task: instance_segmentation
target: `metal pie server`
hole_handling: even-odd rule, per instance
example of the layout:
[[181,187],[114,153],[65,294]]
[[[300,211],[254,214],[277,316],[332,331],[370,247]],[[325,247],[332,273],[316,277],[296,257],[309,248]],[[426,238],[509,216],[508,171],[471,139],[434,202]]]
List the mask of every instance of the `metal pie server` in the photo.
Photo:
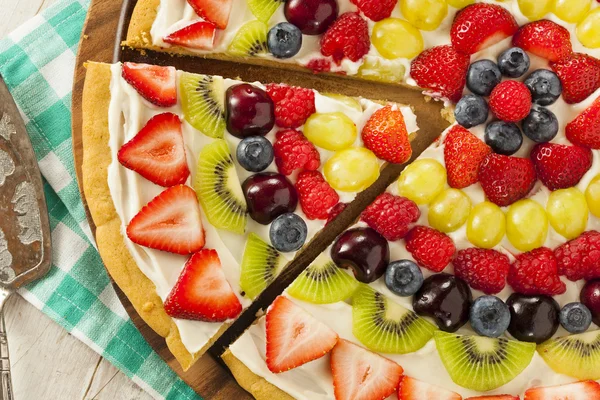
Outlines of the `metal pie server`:
[[21,286],[45,275],[51,267],[51,240],[49,223],[41,176],[31,143],[18,109],[3,80],[0,75],[0,400],[13,400],[7,337],[4,321],[3,307],[10,295]]

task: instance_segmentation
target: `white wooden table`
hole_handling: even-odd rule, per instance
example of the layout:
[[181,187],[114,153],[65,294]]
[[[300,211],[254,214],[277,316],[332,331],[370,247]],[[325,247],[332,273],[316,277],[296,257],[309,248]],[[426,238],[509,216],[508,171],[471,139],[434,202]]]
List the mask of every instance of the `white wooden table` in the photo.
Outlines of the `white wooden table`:
[[[151,399],[151,397],[108,362],[92,350],[72,336],[42,313],[29,304],[18,295],[14,295],[5,306],[15,396],[15,400],[34,400],[41,399],[80,400],[93,399],[116,400]],[[0,0],[0,38],[4,37],[18,26],[57,0]]]

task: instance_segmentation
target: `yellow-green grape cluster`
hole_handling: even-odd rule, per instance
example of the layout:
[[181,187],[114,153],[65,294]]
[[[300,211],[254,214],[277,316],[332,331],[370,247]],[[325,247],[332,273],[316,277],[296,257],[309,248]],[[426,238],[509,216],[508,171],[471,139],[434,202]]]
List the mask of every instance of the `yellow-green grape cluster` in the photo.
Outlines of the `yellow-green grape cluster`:
[[552,7],[553,0],[518,0],[518,3],[521,13],[530,20],[533,21],[541,19],[551,11]]
[[339,112],[333,112],[331,113],[315,113],[310,116],[304,125],[303,132],[307,139],[317,146],[332,151],[343,150],[353,145],[357,137],[357,127],[351,119],[343,113]]
[[466,231],[468,240],[474,245],[478,247],[488,249],[492,248],[500,243],[504,236],[506,231],[506,218],[504,212],[496,204],[486,201],[474,206],[467,221],[467,227]]
[[591,181],[586,190],[585,195],[588,207],[590,212],[595,216],[600,218],[600,174]]
[[511,244],[520,251],[526,252],[542,246],[546,239],[548,231],[548,217],[543,207],[535,201],[530,199],[523,199],[511,205],[506,216],[506,234]]
[[323,171],[327,181],[334,189],[346,192],[353,192],[363,190],[376,181],[379,176],[379,163],[378,159],[373,152],[365,148],[359,147],[352,147],[337,152],[325,163]]
[[448,8],[446,0],[400,0],[400,8],[403,16],[415,27],[426,31],[432,31],[439,27],[439,26],[446,16],[448,12]]
[[446,171],[443,165],[434,159],[420,159],[415,161],[405,168],[398,181],[399,194],[413,201],[419,205],[425,205],[430,203],[446,188],[447,176]]
[[580,42],[586,47],[594,49],[600,48],[600,7],[598,7],[589,12],[585,18],[578,24],[576,30],[576,34]]
[[407,21],[396,18],[387,18],[374,24],[371,40],[372,43],[382,57],[387,59],[408,58],[416,57],[423,49],[424,44],[421,32]]
[[572,188],[557,190],[551,193],[548,200],[546,208],[547,214],[551,225],[555,231],[569,240],[577,237],[584,232],[587,224],[589,211],[584,194],[578,188]]
[[591,7],[593,0],[555,0],[553,4],[553,13],[562,20],[566,22],[573,23],[577,23],[583,20],[587,14]]
[[460,190],[451,188],[442,192],[430,203],[428,213],[428,221],[431,226],[439,231],[447,233],[455,231],[463,225],[464,225],[468,218],[471,210],[471,202],[468,196]]

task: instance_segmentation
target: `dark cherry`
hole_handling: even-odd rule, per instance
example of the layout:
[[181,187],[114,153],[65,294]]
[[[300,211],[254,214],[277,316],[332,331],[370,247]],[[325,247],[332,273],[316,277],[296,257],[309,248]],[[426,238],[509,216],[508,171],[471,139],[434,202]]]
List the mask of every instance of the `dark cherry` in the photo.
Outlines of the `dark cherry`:
[[389,262],[390,255],[388,241],[377,232],[370,228],[355,228],[346,231],[336,239],[331,250],[331,257],[338,267],[343,268],[348,268],[352,270],[357,280],[364,283],[369,283],[375,281],[384,274]]
[[444,273],[440,273],[429,277],[425,280],[422,286],[413,298],[413,309],[417,314],[427,316],[433,318],[441,330],[452,333],[455,332],[467,322],[469,321],[469,316],[472,299],[471,291],[466,282],[456,276]]
[[336,0],[288,0],[285,5],[284,11],[287,21],[298,27],[303,34],[310,35],[318,35],[324,33],[331,24],[337,19],[338,13],[338,5]]
[[298,200],[297,191],[291,182],[283,175],[275,173],[268,172],[253,175],[246,179],[242,185],[242,189],[246,200],[250,217],[254,220],[261,224],[266,225],[282,214],[294,212],[297,206]]
[[594,280],[586,283],[583,288],[580,294],[580,301],[589,308],[592,313],[593,321],[596,325],[600,325],[600,280]]
[[508,331],[516,340],[527,342],[533,342],[539,344],[551,338],[556,332],[559,326],[559,317],[560,309],[559,305],[552,297],[541,295],[531,296],[514,293],[508,299],[506,303],[509,307],[511,315],[511,320]]
[[265,91],[255,86],[245,83],[229,87],[226,92],[226,120],[227,130],[233,135],[239,138],[243,138],[251,136],[263,136],[270,132],[273,127],[275,122],[274,109],[274,103]]

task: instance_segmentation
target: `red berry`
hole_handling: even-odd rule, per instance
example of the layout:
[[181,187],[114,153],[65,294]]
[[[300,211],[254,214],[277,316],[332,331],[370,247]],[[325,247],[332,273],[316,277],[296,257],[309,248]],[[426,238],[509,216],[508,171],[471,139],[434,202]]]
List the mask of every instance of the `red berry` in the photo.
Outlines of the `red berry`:
[[452,44],[456,50],[468,55],[475,53],[488,47],[514,34],[518,30],[518,25],[513,16],[505,8],[498,5],[483,3],[478,3],[466,7],[457,13],[452,26],[450,34]]
[[460,100],[466,81],[466,75],[470,62],[470,56],[459,53],[450,45],[432,47],[424,51],[412,61],[411,66],[410,75],[420,87],[427,89],[434,95],[448,98],[455,103]]
[[409,229],[411,224],[415,223],[420,218],[420,211],[417,205],[412,201],[406,198],[387,193],[383,193],[377,197],[375,201],[366,208],[361,215],[361,219],[389,241],[399,240],[405,236]]
[[417,263],[421,266],[435,272],[440,272],[449,264],[456,250],[453,242],[451,238],[445,234],[427,226],[417,226],[410,230],[405,238],[406,248],[411,254]]
[[340,202],[330,209],[328,217],[327,220],[326,225],[330,223],[340,214],[344,211],[348,204],[346,203]]
[[397,4],[397,0],[351,0],[351,3],[355,4],[362,13],[368,18],[374,21],[379,21],[386,18],[390,17],[396,4]]
[[525,84],[519,81],[507,80],[497,85],[493,90],[489,99],[489,104],[491,111],[495,114],[498,119],[508,122],[517,122],[522,120],[529,114],[532,104],[532,98],[531,93]]
[[480,290],[489,295],[496,294],[503,290],[505,286],[510,263],[508,256],[497,251],[489,249],[469,248],[457,252],[456,256],[452,263],[454,267],[455,275],[466,281],[473,289]]
[[567,139],[575,144],[596,149],[600,149],[600,97],[594,101],[594,103],[580,114],[572,121],[568,123],[565,130]]
[[330,72],[331,70],[331,61],[327,59],[323,58],[317,58],[310,60],[307,65],[307,68],[311,69],[314,73],[326,72]]
[[444,140],[444,156],[447,173],[448,183],[451,187],[461,189],[469,186],[477,182],[477,175],[480,164],[485,157],[492,152],[491,148],[465,128],[459,125],[454,125],[447,134]]
[[160,107],[171,107],[177,103],[177,73],[175,67],[167,67],[145,64],[138,64],[130,62],[124,62],[122,69],[122,76],[143,98]]
[[214,42],[216,27],[213,23],[202,20],[200,20],[174,32],[163,38],[163,41],[170,44],[194,49],[207,50],[212,50],[214,46]]
[[301,132],[293,130],[285,130],[276,133],[276,139],[273,146],[274,150],[275,160],[278,170],[285,175],[291,175],[296,169],[317,170],[320,166],[320,154],[313,144],[305,138]]
[[572,46],[569,31],[561,25],[549,20],[539,20],[525,25],[520,28],[513,38],[513,45],[517,46],[540,57],[553,61],[558,61],[568,56],[572,53]]
[[529,159],[514,157],[491,153],[481,163],[478,173],[478,179],[482,186],[488,200],[502,207],[507,206],[525,197],[532,189],[536,181],[536,173],[532,161]]
[[377,157],[386,161],[400,164],[406,162],[412,154],[412,150],[402,112],[395,106],[388,105],[374,112],[363,128],[361,135],[364,143],[367,148],[374,152]]
[[337,204],[339,200],[339,196],[335,190],[327,183],[321,173],[317,171],[304,171],[299,174],[298,179],[295,186],[299,194],[300,203],[301,207],[307,218],[312,220],[317,219],[328,219],[330,209]]
[[370,47],[370,42],[368,26],[367,22],[357,13],[351,12],[343,14],[330,26],[321,39],[321,53],[325,56],[331,56],[338,65],[345,57],[354,62],[361,60],[368,52]]
[[563,86],[563,90],[562,94],[566,103],[571,104],[579,103],[584,100],[597,90],[600,86],[600,60],[586,54],[578,53],[573,54],[559,61],[551,63],[550,66],[559,77]]
[[515,261],[510,267],[508,278],[508,282],[515,292],[527,295],[547,295],[551,296],[565,293],[566,289],[566,285],[559,279],[557,261],[552,250],[546,247],[542,247],[531,251],[518,255]]
[[582,279],[591,280],[596,278],[600,278],[600,233],[595,231],[589,231],[584,233],[577,238],[567,242],[555,249],[555,253],[558,263],[558,270],[559,274],[565,276],[572,281],[577,281]]
[[565,145],[549,143],[537,144],[532,150],[530,157],[532,159],[538,178],[551,190],[563,189],[572,187],[577,185],[586,172],[591,168],[592,162],[592,153],[590,149],[578,146]]
[[304,88],[290,86],[283,84],[269,84],[267,87],[267,92],[275,104],[275,121],[278,126],[285,128],[297,128],[303,125],[310,116],[316,112],[315,103],[315,95],[313,90]]

